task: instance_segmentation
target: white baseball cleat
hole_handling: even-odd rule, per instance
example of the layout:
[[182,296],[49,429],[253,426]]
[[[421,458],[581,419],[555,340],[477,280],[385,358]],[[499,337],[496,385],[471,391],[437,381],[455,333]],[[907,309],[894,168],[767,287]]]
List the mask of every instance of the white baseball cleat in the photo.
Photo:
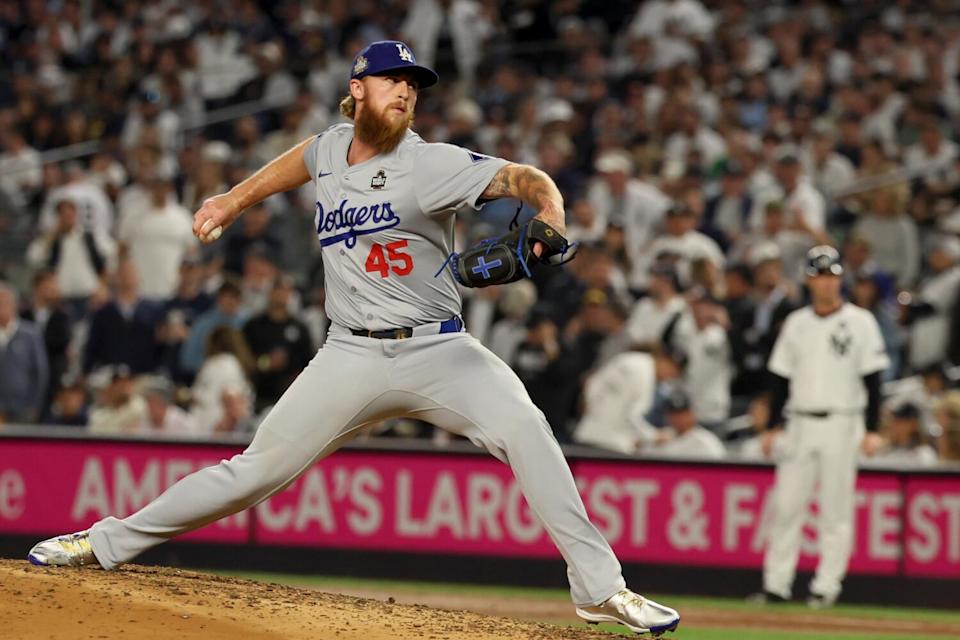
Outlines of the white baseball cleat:
[[89,530],[59,536],[45,540],[35,545],[28,554],[28,559],[32,564],[40,566],[70,566],[99,565],[89,541]]
[[636,633],[649,633],[656,637],[668,631],[675,631],[680,621],[680,616],[677,611],[634,593],[625,588],[599,605],[575,609],[577,615],[592,625],[607,622],[620,623]]

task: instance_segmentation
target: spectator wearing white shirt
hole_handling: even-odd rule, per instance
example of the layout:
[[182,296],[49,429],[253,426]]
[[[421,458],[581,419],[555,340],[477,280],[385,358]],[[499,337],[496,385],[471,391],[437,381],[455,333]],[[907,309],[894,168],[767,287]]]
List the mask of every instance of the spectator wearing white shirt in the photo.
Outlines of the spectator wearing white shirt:
[[686,300],[680,293],[680,284],[678,276],[673,266],[662,263],[654,265],[651,269],[647,294],[637,302],[628,318],[625,331],[633,344],[650,348],[661,344],[667,328],[677,323],[689,310]]
[[[698,189],[691,189],[675,204],[667,210],[663,227],[664,232],[643,249],[635,262],[631,273],[630,284],[640,290],[646,286],[650,265],[665,254],[677,256],[676,268],[682,284],[689,282],[692,262],[701,259],[710,260],[718,269],[722,269],[725,263],[724,255],[715,241],[708,236],[696,230],[699,216],[703,209],[703,203]],[[692,206],[697,206],[700,210],[695,210]]]
[[709,425],[719,424],[729,417],[731,401],[731,385],[734,369],[727,332],[730,324],[725,309],[707,296],[698,296],[690,303],[691,311],[679,319],[673,343],[685,353],[687,362],[684,372],[685,384],[690,393],[693,409],[699,421]]
[[188,251],[199,246],[192,230],[192,218],[189,211],[176,202],[169,182],[155,175],[148,184],[150,198],[148,207],[129,213],[119,228],[118,237],[121,244],[121,252],[132,260],[140,274],[141,294],[143,298],[153,301],[165,301],[173,296],[179,279],[179,268]]
[[767,190],[765,198],[758,198],[751,217],[753,228],[759,228],[762,224],[766,204],[772,200],[783,200],[787,227],[795,229],[816,232],[823,231],[827,224],[825,200],[803,172],[798,156],[791,150],[783,150],[778,153],[774,168],[774,174],[777,181],[776,189]]
[[634,163],[629,153],[623,150],[614,149],[602,152],[594,164],[595,171],[600,175],[592,181],[588,189],[587,198],[593,206],[601,225],[615,225],[624,228],[629,250],[635,255],[638,250],[652,240],[656,229],[670,205],[670,198],[655,186],[633,177]]
[[135,433],[143,435],[166,437],[194,437],[198,435],[194,420],[188,413],[173,403],[173,397],[174,389],[172,383],[163,377],[155,376],[141,384],[141,394],[145,402],[145,410]]
[[836,139],[832,133],[825,131],[818,131],[814,135],[803,156],[802,162],[805,172],[810,178],[812,185],[823,195],[830,196],[847,188],[851,185],[856,177],[856,170],[852,161],[835,151]]
[[919,142],[909,147],[904,154],[904,159],[907,169],[920,177],[925,188],[935,194],[939,194],[946,186],[955,161],[958,156],[958,145],[952,141],[945,139],[936,121],[930,118],[922,127]]
[[164,153],[170,153],[178,147],[178,139],[180,135],[180,119],[174,111],[165,108],[161,94],[153,90],[149,90],[140,93],[135,102],[134,108],[130,109],[124,123],[121,139],[123,147],[128,150],[134,149],[141,145],[144,131],[150,129],[154,131],[158,142]]
[[695,106],[686,106],[679,116],[680,128],[666,140],[664,154],[668,160],[679,163],[683,166],[687,165],[688,157],[695,152],[699,157],[701,162],[700,168],[709,171],[726,156],[727,148],[723,137],[714,130],[701,122],[700,116]]
[[930,272],[928,276],[921,280],[911,303],[907,308],[905,321],[910,325],[909,352],[909,364],[913,370],[921,370],[941,361],[944,357],[950,338],[950,318],[960,298],[960,239],[951,236],[940,238],[927,256],[927,262]]
[[207,29],[196,38],[195,45],[197,49],[201,92],[208,109],[224,106],[241,86],[256,76],[256,69],[249,56],[244,53],[242,35],[235,31],[227,30],[226,16],[212,16],[209,21]]
[[656,36],[664,34],[669,27],[673,26],[684,34],[701,38],[709,36],[713,31],[715,24],[714,18],[703,4],[697,0],[652,0],[645,3],[636,15],[629,28],[629,34],[636,36]]
[[626,454],[633,454],[655,438],[656,428],[647,422],[646,416],[653,407],[659,385],[678,378],[681,373],[681,358],[665,350],[660,349],[650,353],[631,351],[616,355],[592,374],[585,383],[583,393],[584,413],[573,435],[573,441]]
[[32,195],[42,185],[42,161],[39,152],[28,145],[22,131],[16,127],[10,127],[0,139],[4,149],[0,156],[0,190],[4,191],[15,205],[19,207],[25,205]]
[[192,387],[193,405],[190,412],[200,435],[213,435],[241,431],[245,423],[250,418],[253,400],[253,393],[247,373],[255,368],[253,358],[240,330],[227,326],[219,326],[210,333],[207,341],[206,358]]
[[77,207],[71,199],[62,199],[57,203],[55,224],[31,243],[27,250],[27,264],[36,269],[44,268],[55,272],[60,293],[74,306],[80,305],[97,290],[115,256],[115,245],[109,235],[86,230],[80,225]]
[[666,427],[657,433],[655,441],[643,450],[646,453],[673,458],[718,460],[726,457],[726,449],[716,435],[699,424],[688,393],[677,386],[666,398],[664,409],[667,423]]
[[505,362],[512,362],[518,346],[524,339],[528,332],[527,319],[538,298],[536,288],[530,280],[521,280],[508,287],[503,288],[498,301],[498,306],[504,317],[492,325],[489,341],[489,348]]
[[39,225],[41,231],[48,231],[57,225],[57,204],[62,200],[71,200],[76,207],[81,227],[97,236],[108,236],[113,232],[114,218],[113,206],[102,187],[89,179],[82,167],[77,163],[70,163],[65,169],[66,183],[49,191],[41,209]]

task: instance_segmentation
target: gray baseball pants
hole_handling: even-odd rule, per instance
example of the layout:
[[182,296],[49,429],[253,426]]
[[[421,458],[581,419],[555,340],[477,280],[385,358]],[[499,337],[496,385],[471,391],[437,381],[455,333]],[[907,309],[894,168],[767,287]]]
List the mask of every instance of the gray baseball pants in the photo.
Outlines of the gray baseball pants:
[[393,416],[412,416],[464,436],[510,465],[527,501],[566,560],[572,599],[577,606],[597,605],[625,587],[618,561],[608,543],[589,520],[566,461],[543,414],[535,407],[514,371],[467,333],[438,334],[399,340],[358,337],[334,325],[326,343],[265,418],[245,452],[183,478],[147,506],[123,520],[108,516],[91,527],[90,543],[102,567],[110,569],[167,540],[253,506],[286,487],[318,460],[332,453],[365,426]]

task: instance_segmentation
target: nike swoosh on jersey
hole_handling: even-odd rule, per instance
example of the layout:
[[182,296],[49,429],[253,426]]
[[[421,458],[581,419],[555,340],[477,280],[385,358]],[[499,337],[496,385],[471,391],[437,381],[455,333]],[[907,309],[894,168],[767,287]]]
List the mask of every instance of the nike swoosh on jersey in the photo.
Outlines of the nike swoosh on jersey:
[[321,171],[318,175],[317,178],[320,178],[332,175],[332,172],[327,172],[325,173]]

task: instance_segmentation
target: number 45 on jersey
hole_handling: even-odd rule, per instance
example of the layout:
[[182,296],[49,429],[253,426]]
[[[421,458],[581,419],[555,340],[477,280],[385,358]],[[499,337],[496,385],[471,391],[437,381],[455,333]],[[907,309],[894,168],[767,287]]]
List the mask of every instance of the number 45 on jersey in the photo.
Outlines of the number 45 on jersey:
[[391,272],[398,276],[405,276],[411,273],[413,268],[413,260],[410,254],[401,251],[408,246],[408,240],[398,240],[384,245],[377,243],[373,244],[365,262],[365,271],[370,272],[377,272],[383,278],[387,278]]

